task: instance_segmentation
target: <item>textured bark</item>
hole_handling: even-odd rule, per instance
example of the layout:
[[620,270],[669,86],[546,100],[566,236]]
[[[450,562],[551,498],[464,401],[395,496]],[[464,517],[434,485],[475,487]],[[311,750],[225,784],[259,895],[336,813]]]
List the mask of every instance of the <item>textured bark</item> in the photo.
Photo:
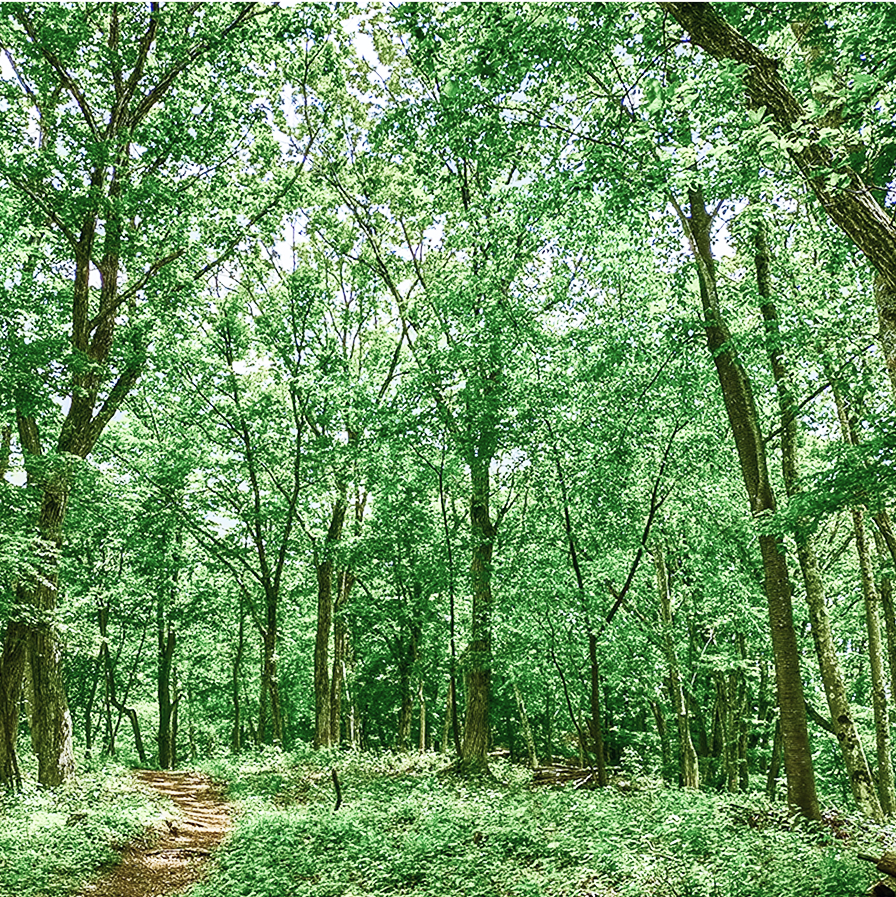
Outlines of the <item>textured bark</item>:
[[[865,183],[861,177],[820,142],[819,126],[828,122],[812,122],[808,110],[796,99],[779,74],[779,62],[754,45],[724,20],[710,3],[660,2],[660,6],[670,12],[696,43],[713,57],[745,64],[743,75],[748,103],[754,108],[763,108],[787,143],[787,150],[830,218],[860,248],[879,275],[875,296],[880,327],[879,339],[892,385],[896,390],[896,223],[875,197],[872,184]],[[834,168],[845,183],[839,183],[829,175]],[[855,135],[854,143],[861,144],[860,135]]]
[[18,733],[23,677],[27,660],[27,628],[23,624],[11,621],[7,625],[4,635],[2,653],[0,657],[0,784],[15,790],[21,789],[22,783],[16,747]]
[[[680,213],[697,265],[708,347],[713,358],[735,444],[752,515],[759,523],[775,514],[776,502],[769,475],[764,443],[749,377],[733,347],[729,331],[721,315],[711,248],[710,217],[707,213],[701,188],[693,188],[689,190],[690,217]],[[786,561],[779,537],[760,531],[758,538],[762,559],[776,674],[777,696],[781,714],[783,752],[788,784],[788,802],[809,819],[820,818],[806,717],[797,641],[793,623],[790,585]]]
[[467,649],[466,690],[466,706],[461,761],[462,768],[471,774],[488,772],[487,755],[490,731],[489,724],[492,648],[492,627],[491,622],[493,602],[491,586],[491,567],[495,532],[489,509],[490,491],[489,455],[471,459],[471,500],[470,511],[472,546],[471,578],[472,592],[472,609],[471,640]]
[[[827,700],[832,727],[840,748],[854,800],[860,811],[878,820],[882,819],[882,812],[848,698],[838,658],[825,601],[824,586],[811,538],[806,530],[798,529],[795,535],[797,554],[805,590],[814,644]],[[767,349],[776,385],[781,424],[781,452],[784,483],[789,497],[800,493],[800,481],[797,430],[797,402],[792,390],[790,377],[780,347],[779,319],[772,295],[769,255],[764,226],[761,222],[754,233],[755,263],[758,289],[765,328]]]
[[670,584],[663,551],[661,545],[656,545],[653,552],[658,593],[660,598],[660,611],[664,649],[669,678],[669,691],[673,710],[676,720],[679,763],[679,785],[686,788],[699,789],[700,785],[699,767],[696,753],[691,736],[687,704],[684,697],[676,652],[673,638]]

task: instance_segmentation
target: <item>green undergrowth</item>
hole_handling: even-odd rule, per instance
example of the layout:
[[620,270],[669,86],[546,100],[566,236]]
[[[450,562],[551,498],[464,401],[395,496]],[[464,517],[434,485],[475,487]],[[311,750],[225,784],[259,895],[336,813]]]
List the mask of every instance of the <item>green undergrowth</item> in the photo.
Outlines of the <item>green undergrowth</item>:
[[144,791],[136,788],[128,771],[118,766],[110,766],[100,770],[79,775],[69,785],[47,790],[28,782],[21,794],[0,795],[0,897],[61,897],[73,894],[103,866],[117,861],[124,846],[143,831],[145,826],[162,812],[162,804]]
[[[636,791],[530,788],[527,773],[506,765],[495,765],[496,779],[470,782],[436,772],[445,762],[440,758],[365,757],[332,753],[288,757],[270,753],[240,765],[222,761],[208,771],[227,779],[241,812],[235,832],[223,848],[213,876],[190,892],[190,897],[354,897],[377,895],[525,897],[636,897],[659,894],[681,897],[774,897],[821,895],[840,897],[863,894],[876,876],[873,867],[855,856],[860,850],[874,853],[887,847],[887,832],[839,819],[834,825],[810,826],[793,822],[780,806],[772,807],[757,795],[728,797],[679,791],[644,782]],[[344,804],[336,811],[330,767],[337,768]]]

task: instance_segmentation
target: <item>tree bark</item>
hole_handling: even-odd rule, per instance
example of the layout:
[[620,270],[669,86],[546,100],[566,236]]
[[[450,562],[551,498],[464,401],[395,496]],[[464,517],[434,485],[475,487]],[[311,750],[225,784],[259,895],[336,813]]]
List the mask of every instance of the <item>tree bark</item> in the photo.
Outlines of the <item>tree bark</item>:
[[471,640],[466,653],[466,704],[461,765],[465,771],[476,774],[488,772],[489,717],[492,651],[492,611],[491,568],[495,530],[490,514],[490,473],[489,468],[492,452],[470,458],[471,490],[470,514],[472,545],[471,578],[472,590],[472,609]]
[[[854,506],[851,510],[860,575],[866,613],[866,625],[868,636],[868,649],[872,688],[872,703],[875,723],[878,769],[878,789],[881,807],[886,817],[896,813],[896,780],[893,769],[890,726],[886,679],[884,673],[883,651],[880,622],[880,601],[876,586],[864,520],[864,508]],[[830,376],[843,439],[847,444],[856,444],[857,440],[846,400],[835,378]]]
[[16,747],[18,734],[23,679],[27,657],[27,628],[21,623],[10,621],[6,627],[0,659],[0,784],[14,790],[21,790],[22,782]]
[[[859,811],[878,820],[882,820],[882,812],[848,698],[838,658],[826,605],[823,581],[810,535],[804,528],[798,528],[795,534],[798,559],[804,585],[813,639],[834,732],[839,744],[854,800]],[[780,347],[779,321],[772,293],[769,254],[764,224],[759,222],[754,235],[756,277],[766,335],[766,344],[776,386],[780,416],[781,450],[783,477],[788,496],[798,495],[801,490],[800,481],[797,430],[797,402],[792,390],[790,377]]]
[[[892,385],[896,390],[896,222],[877,200],[871,184],[866,184],[858,174],[821,143],[819,127],[813,126],[808,110],[796,99],[779,74],[779,62],[754,45],[724,20],[710,3],[660,2],[660,6],[669,12],[690,35],[693,42],[717,59],[729,60],[745,65],[743,75],[748,103],[754,108],[762,108],[775,123],[791,157],[832,221],[859,247],[879,275],[874,292],[880,328],[878,337]],[[853,143],[862,144],[857,134]]]
[[316,564],[318,595],[314,666],[315,722],[314,747],[329,747],[332,741],[330,713],[331,707],[329,660],[329,647],[333,613],[334,552],[341,536],[347,509],[345,485],[339,488],[332,509],[328,530]]
[[688,711],[683,692],[673,637],[671,602],[671,590],[662,547],[658,543],[654,548],[653,554],[660,605],[663,643],[669,677],[669,689],[672,706],[676,719],[678,742],[679,766],[679,783],[681,787],[699,789],[700,785],[699,766],[691,735]]
[[809,819],[820,818],[806,717],[797,641],[793,623],[790,585],[785,556],[778,536],[762,531],[762,524],[774,515],[776,504],[767,466],[764,441],[749,377],[732,345],[730,333],[721,315],[711,247],[710,217],[706,210],[701,187],[692,187],[689,191],[690,217],[679,210],[697,265],[708,347],[713,358],[736,448],[752,515],[760,527],[758,538],[762,559],[776,674],[777,693],[781,716],[784,763],[787,773],[789,803]]

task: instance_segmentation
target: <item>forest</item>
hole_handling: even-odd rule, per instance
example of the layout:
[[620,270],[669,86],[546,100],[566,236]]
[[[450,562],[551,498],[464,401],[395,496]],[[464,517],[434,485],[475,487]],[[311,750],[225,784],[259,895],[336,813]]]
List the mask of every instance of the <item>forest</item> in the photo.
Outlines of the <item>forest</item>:
[[[0,894],[73,894],[159,811],[161,797],[129,770],[202,770],[241,804],[236,824],[201,895],[542,894],[599,897],[646,894],[859,894],[896,846],[892,703],[896,697],[896,5],[888,3],[58,3],[0,3],[0,800]],[[78,856],[44,875],[37,867],[64,841]]]

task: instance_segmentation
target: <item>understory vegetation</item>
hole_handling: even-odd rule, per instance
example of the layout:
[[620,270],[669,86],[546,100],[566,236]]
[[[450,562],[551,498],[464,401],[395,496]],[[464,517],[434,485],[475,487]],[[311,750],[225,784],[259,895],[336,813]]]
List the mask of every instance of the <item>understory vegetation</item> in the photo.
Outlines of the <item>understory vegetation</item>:
[[[340,895],[482,895],[582,897],[629,897],[657,893],[687,897],[785,897],[789,895],[842,895],[863,893],[876,873],[856,856],[861,850],[882,852],[891,836],[884,829],[829,815],[821,825],[795,821],[780,805],[772,806],[756,795],[721,796],[670,789],[651,779],[627,781],[609,789],[532,788],[530,772],[501,761],[493,762],[493,778],[466,781],[444,771],[444,761],[435,755],[366,757],[329,752],[284,755],[268,751],[252,762],[227,761],[211,765],[210,771],[227,778],[240,811],[236,831],[224,847],[217,870],[190,897],[320,897]],[[330,767],[337,769],[345,803],[336,812]]]
[[100,867],[116,862],[126,844],[150,831],[151,824],[167,812],[167,804],[147,791],[136,788],[127,770],[116,764],[110,764],[97,771],[84,774],[74,783],[54,789],[47,789],[31,784],[18,795],[0,795],[0,897],[61,897],[75,893]]

